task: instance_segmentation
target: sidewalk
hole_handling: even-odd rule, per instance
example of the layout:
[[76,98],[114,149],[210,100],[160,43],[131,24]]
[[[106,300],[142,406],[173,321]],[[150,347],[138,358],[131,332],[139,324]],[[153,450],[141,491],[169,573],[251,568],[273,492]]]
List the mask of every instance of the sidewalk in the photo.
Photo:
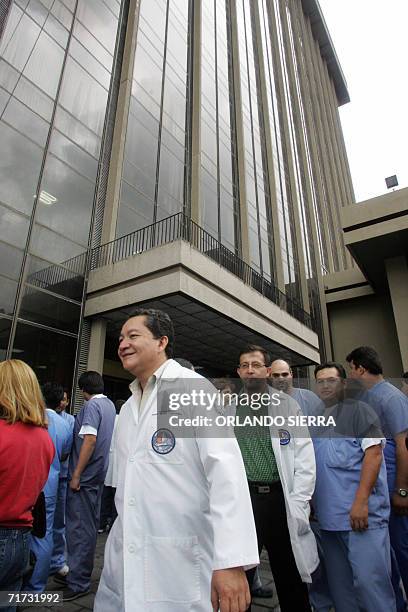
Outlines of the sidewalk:
[[[91,585],[91,593],[72,602],[68,602],[58,607],[52,605],[34,608],[30,607],[19,608],[19,610],[42,610],[46,612],[50,610],[66,612],[88,612],[93,610],[93,603],[103,565],[103,559],[105,543],[107,538],[107,534],[100,534],[98,537],[94,568]],[[277,601],[276,595],[270,599],[255,599],[252,608],[252,612],[263,612],[270,611],[279,612],[279,607]],[[272,578],[266,556],[264,552],[261,559],[261,577],[264,584],[268,584]],[[47,585],[47,591],[58,591],[61,587],[50,578]]]

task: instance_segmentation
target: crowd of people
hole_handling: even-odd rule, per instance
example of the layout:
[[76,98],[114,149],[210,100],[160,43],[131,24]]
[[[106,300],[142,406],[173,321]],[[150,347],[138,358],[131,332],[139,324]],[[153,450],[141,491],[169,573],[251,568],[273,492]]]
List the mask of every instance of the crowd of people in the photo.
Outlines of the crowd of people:
[[251,609],[251,593],[270,595],[260,584],[257,569],[262,548],[266,548],[281,612],[375,612],[407,612],[408,574],[408,373],[404,374],[400,388],[384,379],[379,353],[371,347],[357,347],[346,356],[349,376],[341,363],[327,362],[315,366],[313,385],[296,385],[290,363],[271,356],[263,346],[247,345],[237,354],[237,377],[206,381],[205,390],[218,390],[219,400],[206,407],[206,423],[222,423],[207,429],[194,426],[179,431],[161,419],[168,413],[193,423],[194,405],[184,400],[174,413],[168,399],[175,393],[184,397],[204,384],[203,379],[185,359],[174,359],[174,330],[170,318],[162,310],[139,310],[123,323],[117,352],[124,368],[134,376],[129,400],[115,404],[105,396],[103,378],[98,372],[84,372],[77,381],[85,402],[75,418],[67,412],[68,395],[56,381],[40,386],[32,369],[19,359],[0,362],[0,591],[43,592],[51,574],[67,602],[89,593],[98,531],[109,530],[103,569],[94,605],[95,612],[218,612],[244,612]]

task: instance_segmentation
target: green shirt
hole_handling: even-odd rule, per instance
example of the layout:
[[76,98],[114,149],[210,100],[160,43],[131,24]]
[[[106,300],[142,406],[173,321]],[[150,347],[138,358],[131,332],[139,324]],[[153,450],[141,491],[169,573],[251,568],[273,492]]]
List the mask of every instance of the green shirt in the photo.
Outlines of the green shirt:
[[[235,433],[242,455],[248,481],[256,482],[269,483],[275,482],[280,479],[276,461],[272,447],[269,426],[252,425],[242,427],[239,426],[235,427]],[[265,416],[269,413],[267,407],[262,407],[258,410],[254,411],[248,406],[238,404],[236,414],[242,422],[246,416]]]

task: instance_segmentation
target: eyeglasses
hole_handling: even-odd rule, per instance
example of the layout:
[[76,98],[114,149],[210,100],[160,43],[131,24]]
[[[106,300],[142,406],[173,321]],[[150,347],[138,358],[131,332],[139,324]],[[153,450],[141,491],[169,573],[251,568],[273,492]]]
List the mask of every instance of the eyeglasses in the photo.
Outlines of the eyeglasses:
[[245,362],[245,363],[240,364],[239,363],[238,368],[242,370],[246,370],[250,368],[251,367],[256,370],[258,370],[267,366],[264,364],[262,364],[258,362],[249,363]]
[[320,379],[316,380],[316,385],[319,386],[323,386],[324,384],[333,385],[337,384],[341,379],[340,377],[336,378]]

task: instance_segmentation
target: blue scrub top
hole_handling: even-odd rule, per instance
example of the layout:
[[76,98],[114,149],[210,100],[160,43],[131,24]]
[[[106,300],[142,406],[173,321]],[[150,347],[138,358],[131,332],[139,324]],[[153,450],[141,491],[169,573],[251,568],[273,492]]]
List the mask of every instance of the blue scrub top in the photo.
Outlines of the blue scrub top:
[[[338,428],[331,427],[321,431],[313,439],[316,462],[316,483],[313,498],[313,505],[321,529],[332,531],[352,531],[349,515],[360,481],[362,465],[365,455],[362,444],[365,438],[376,438],[381,435],[376,419],[369,407],[362,402],[347,400],[332,409]],[[373,529],[387,526],[390,510],[385,463],[383,460],[376,484],[369,498],[369,529]],[[357,434],[365,430],[367,433],[364,437],[360,435],[350,436],[354,427]]]
[[293,387],[290,396],[298,403],[301,410],[304,415],[308,416],[321,414],[324,409],[324,406],[321,401],[315,393],[307,389],[301,388],[297,388]]
[[384,380],[378,383],[364,392],[362,399],[366,402],[374,409],[378,416],[387,442],[384,452],[388,478],[388,485],[391,493],[394,489],[395,478],[396,472],[396,447],[394,437],[401,432],[408,430],[408,398],[402,392],[389,382]]
[[[75,421],[75,417],[72,415],[64,411],[57,413],[65,422],[69,428],[71,435],[71,447],[72,445],[73,437],[73,433]],[[68,477],[68,473],[69,457],[63,462],[61,464],[60,479]]]
[[61,457],[69,454],[71,450],[73,435],[64,419],[57,414],[54,410],[47,409],[48,427],[48,432],[53,442],[55,449],[55,456],[50,468],[48,478],[43,490],[46,498],[57,496],[58,487],[61,467]]

